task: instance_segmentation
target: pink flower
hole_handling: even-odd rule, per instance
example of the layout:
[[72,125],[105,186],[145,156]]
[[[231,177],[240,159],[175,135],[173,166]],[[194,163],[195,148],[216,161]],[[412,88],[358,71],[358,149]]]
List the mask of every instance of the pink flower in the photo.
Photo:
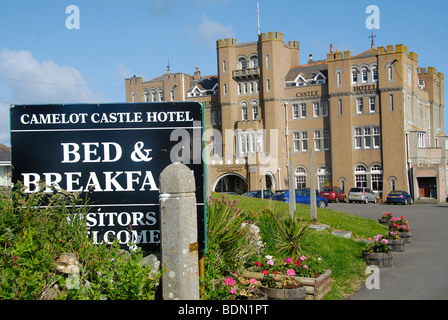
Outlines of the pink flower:
[[292,269],[288,269],[286,272],[287,275],[290,276],[294,276],[295,275],[295,271]]
[[307,258],[306,257],[302,255],[300,258],[301,261],[303,261]]
[[249,281],[250,284],[257,284],[257,280],[253,278],[252,277]]
[[231,294],[236,294],[236,289],[232,288],[229,292]]
[[291,258],[286,258],[285,261],[287,263],[292,263],[293,259]]
[[267,263],[268,265],[273,266],[274,265],[274,261],[272,260],[268,260]]
[[236,283],[236,281],[231,277],[229,277],[225,279],[224,282],[225,285],[229,285],[233,287]]
[[308,266],[306,265],[302,266],[305,268],[308,268]]

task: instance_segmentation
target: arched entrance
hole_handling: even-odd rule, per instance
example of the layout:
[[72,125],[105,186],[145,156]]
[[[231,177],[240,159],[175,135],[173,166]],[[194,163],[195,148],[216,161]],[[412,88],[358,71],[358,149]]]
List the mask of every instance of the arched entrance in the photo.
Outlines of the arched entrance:
[[276,189],[275,181],[275,177],[274,174],[269,171],[267,171],[265,175],[265,178],[264,189],[273,191],[273,193]]
[[238,174],[234,173],[227,173],[217,178],[215,182],[212,190],[216,192],[234,192],[238,194],[242,194],[248,191],[248,184],[246,179],[242,176]]

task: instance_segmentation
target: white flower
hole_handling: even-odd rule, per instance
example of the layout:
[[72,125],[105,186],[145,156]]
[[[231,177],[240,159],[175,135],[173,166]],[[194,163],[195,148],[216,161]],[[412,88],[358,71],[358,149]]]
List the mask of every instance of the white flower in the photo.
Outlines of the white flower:
[[266,255],[265,258],[269,260],[272,260],[273,257],[269,255]]

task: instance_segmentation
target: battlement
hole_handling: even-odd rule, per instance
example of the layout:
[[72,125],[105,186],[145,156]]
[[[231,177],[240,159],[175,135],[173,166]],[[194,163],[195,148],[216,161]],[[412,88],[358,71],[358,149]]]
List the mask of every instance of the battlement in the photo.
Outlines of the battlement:
[[443,80],[444,78],[444,74],[440,72],[437,72],[437,69],[434,67],[429,67],[427,68],[419,68],[419,70],[418,74],[421,75],[427,74],[431,74],[438,77]]
[[289,40],[288,45],[290,48],[295,48],[299,49],[299,42],[297,41],[290,41]]
[[270,31],[272,32],[265,33],[261,33],[259,36],[259,41],[268,41],[273,40],[284,41],[284,34],[280,32],[276,32]]
[[220,48],[225,47],[236,46],[237,44],[237,39],[231,38],[224,38],[226,39],[221,39],[217,40],[217,47]]
[[327,56],[327,61],[331,60],[335,60],[346,59],[351,58],[351,51],[346,51],[342,52],[338,49],[337,51],[328,53]]

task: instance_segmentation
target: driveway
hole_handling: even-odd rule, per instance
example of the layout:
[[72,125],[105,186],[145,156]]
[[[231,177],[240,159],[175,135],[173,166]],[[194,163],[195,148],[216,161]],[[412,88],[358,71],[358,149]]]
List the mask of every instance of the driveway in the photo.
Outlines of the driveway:
[[392,212],[394,217],[404,216],[408,220],[412,235],[412,243],[406,244],[404,252],[394,252],[393,267],[379,269],[380,281],[379,289],[368,289],[364,284],[358,292],[348,298],[351,300],[448,300],[448,278],[447,274],[448,264],[448,203],[436,204],[394,205],[378,204],[360,204],[330,203],[328,208],[371,219],[377,221],[383,213]]

